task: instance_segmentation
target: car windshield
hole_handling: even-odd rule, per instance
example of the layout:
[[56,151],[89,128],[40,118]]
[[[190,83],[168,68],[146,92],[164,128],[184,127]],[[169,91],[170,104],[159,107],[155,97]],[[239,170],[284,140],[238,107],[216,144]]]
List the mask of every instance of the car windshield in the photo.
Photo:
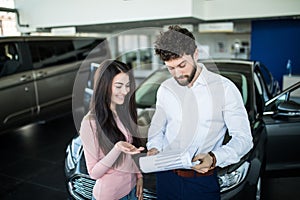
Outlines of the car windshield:
[[[155,72],[148,77],[139,87],[136,92],[136,101],[138,108],[148,108],[154,106],[156,101],[156,97],[157,91],[161,83],[167,79],[171,77],[171,76],[167,69],[163,69]],[[237,87],[241,93],[245,107],[249,107],[246,105],[250,103],[248,101],[249,97],[249,89],[248,84],[249,80],[247,80],[246,74],[241,72],[230,70],[233,68],[219,68],[218,66],[218,73],[226,77],[232,81]],[[215,71],[215,70],[208,68],[210,70]]]
[[162,82],[171,77],[171,76],[167,69],[163,69],[155,72],[144,81],[137,90],[136,93],[136,101],[138,108],[145,108],[150,107],[154,105],[156,101],[156,94],[158,89]]
[[241,94],[243,99],[244,105],[246,105],[248,98],[248,91],[247,80],[245,76],[245,75],[242,74],[237,72],[220,72],[220,74],[229,79],[234,83],[239,90]]

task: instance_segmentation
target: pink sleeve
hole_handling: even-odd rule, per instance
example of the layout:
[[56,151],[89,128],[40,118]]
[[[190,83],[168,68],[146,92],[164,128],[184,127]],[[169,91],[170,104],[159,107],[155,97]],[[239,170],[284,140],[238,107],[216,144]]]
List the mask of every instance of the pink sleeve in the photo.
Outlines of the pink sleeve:
[[114,163],[120,154],[122,152],[116,148],[116,146],[105,156],[104,156],[99,147],[97,139],[95,133],[96,128],[95,130],[96,125],[94,120],[89,120],[89,117],[85,117],[82,122],[81,124],[80,133],[80,137],[82,141],[88,172],[91,178],[96,179],[98,179],[102,177],[111,167]]

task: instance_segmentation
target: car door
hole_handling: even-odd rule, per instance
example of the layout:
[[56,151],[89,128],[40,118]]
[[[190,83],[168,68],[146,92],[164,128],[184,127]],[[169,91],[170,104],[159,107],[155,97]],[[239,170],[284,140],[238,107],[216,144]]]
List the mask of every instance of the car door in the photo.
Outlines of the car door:
[[54,40],[56,39],[49,40],[45,40],[28,41],[28,43],[31,54],[34,71],[33,71],[36,83],[36,89],[38,105],[38,113],[40,118],[51,118],[67,112],[71,112],[73,86],[77,71],[80,65],[77,59],[71,40]]
[[266,170],[272,170],[291,169],[300,168],[300,157],[298,156],[300,153],[300,85],[300,81],[294,85],[290,87],[278,95],[266,102],[265,107],[264,116],[264,120],[266,124],[268,138],[266,158]]
[[272,74],[268,69],[266,66],[261,63],[258,62],[255,64],[259,65],[259,70],[262,77],[266,85],[266,87],[268,94],[270,97],[274,97],[276,95],[280,93],[280,89],[279,82],[274,78]]
[[21,50],[23,48],[23,44],[20,40],[18,43],[16,38],[15,42],[0,42],[0,52],[5,54],[1,55],[0,74],[0,103],[1,107],[0,118],[0,129],[3,130],[6,128],[24,124],[30,121],[34,115],[36,108],[35,88],[32,69],[26,60]]

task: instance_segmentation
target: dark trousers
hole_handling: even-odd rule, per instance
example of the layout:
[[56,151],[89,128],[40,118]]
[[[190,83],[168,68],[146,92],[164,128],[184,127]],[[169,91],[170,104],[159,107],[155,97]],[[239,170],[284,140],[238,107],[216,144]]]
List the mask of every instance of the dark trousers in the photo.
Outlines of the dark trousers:
[[220,200],[220,189],[218,181],[216,172],[212,175],[208,176],[204,176],[188,178],[183,177],[179,176],[172,171],[166,171],[164,172],[159,172],[156,174],[157,182],[156,187],[158,200]]

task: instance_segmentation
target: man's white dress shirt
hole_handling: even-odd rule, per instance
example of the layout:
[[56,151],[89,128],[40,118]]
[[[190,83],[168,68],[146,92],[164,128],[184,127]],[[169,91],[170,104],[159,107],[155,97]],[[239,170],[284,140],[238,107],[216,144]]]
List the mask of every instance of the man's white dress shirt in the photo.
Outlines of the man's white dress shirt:
[[[215,154],[217,162],[216,165],[222,167],[238,162],[242,156],[246,154],[253,146],[251,132],[247,114],[241,94],[234,84],[228,79],[218,74],[208,71],[201,63],[202,71],[192,87],[180,86],[173,77],[163,82],[158,90],[157,95],[156,110],[151,122],[148,134],[148,138],[147,149],[156,148],[161,152],[164,151],[181,149],[183,151],[188,151],[192,157],[199,153],[207,153],[211,151]],[[226,145],[222,145],[227,128],[232,138]]]

